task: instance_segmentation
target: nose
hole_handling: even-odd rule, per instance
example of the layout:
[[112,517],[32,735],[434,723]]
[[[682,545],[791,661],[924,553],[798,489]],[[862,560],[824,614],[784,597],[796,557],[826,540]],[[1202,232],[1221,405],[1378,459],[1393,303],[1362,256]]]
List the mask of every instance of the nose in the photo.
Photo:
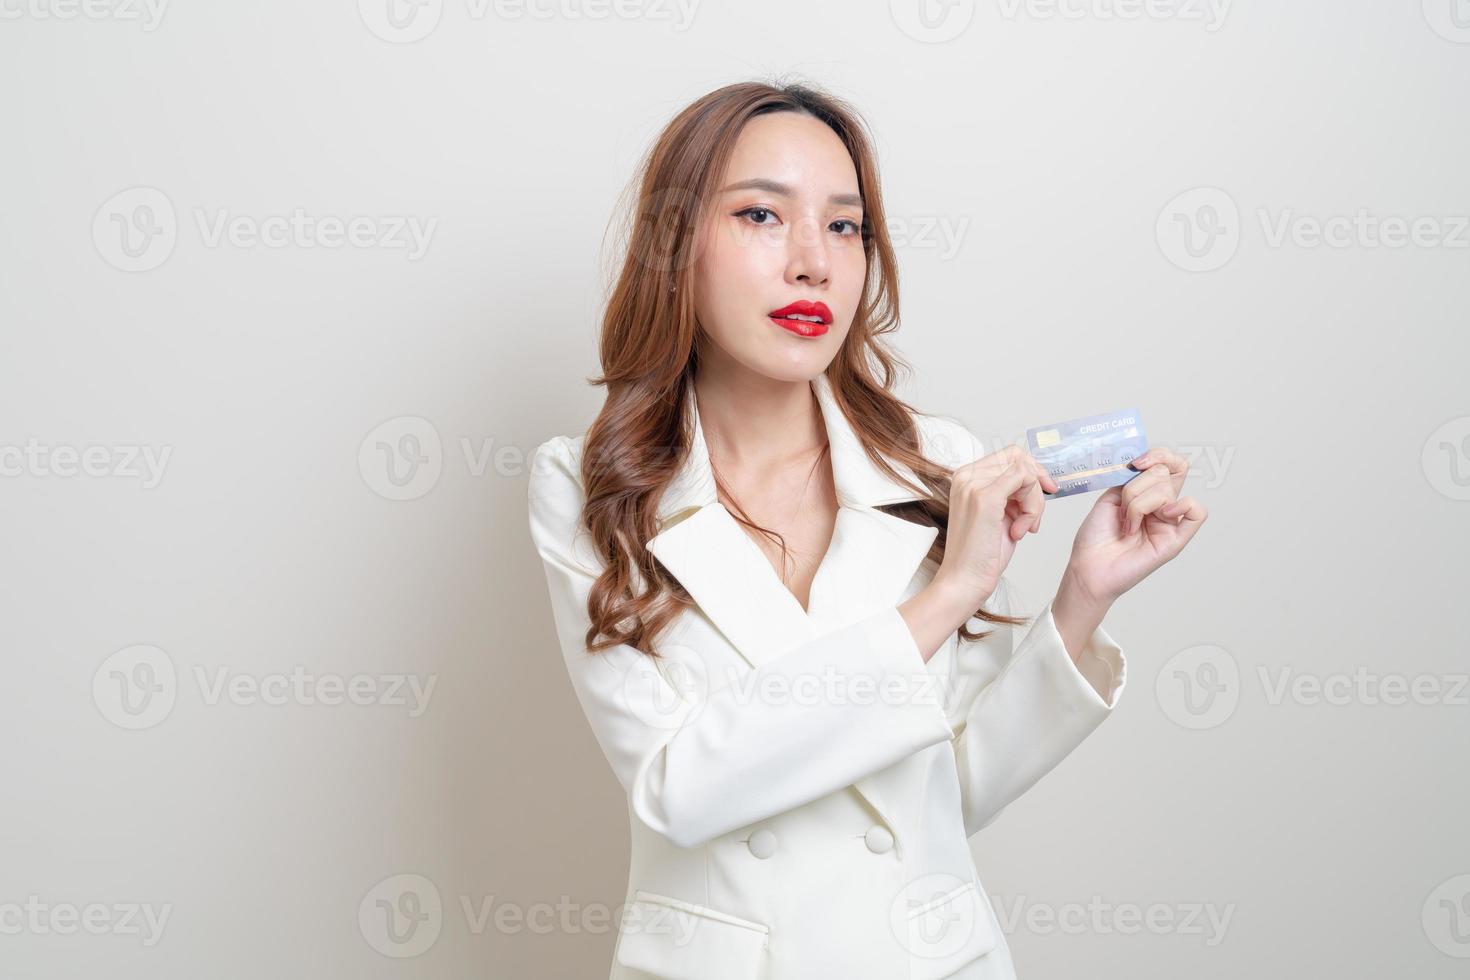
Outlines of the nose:
[[787,238],[788,255],[787,274],[788,282],[810,285],[826,285],[830,274],[829,244],[822,230],[819,218],[806,217],[795,224]]

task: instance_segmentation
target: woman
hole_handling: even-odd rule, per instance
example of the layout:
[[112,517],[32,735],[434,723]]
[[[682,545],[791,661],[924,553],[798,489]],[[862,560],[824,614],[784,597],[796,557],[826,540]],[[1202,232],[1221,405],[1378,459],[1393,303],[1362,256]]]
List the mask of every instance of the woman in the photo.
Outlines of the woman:
[[897,360],[881,339],[898,324],[896,272],[869,135],[849,107],[810,88],[747,83],[715,90],[681,112],[660,135],[641,169],[637,223],[603,323],[600,351],[607,402],[584,437],[551,439],[536,452],[530,486],[531,531],[544,565],[565,664],[593,731],[629,798],[632,868],[611,977],[737,980],[1012,978],[1011,959],[966,841],[1061,760],[1110,714],[1126,677],[1124,656],[1100,623],[1114,600],[1181,551],[1207,516],[1200,502],[1178,496],[1187,468],[1178,455],[1155,447],[1135,463],[1139,476],[1102,494],[1081,527],[1056,593],[1017,644],[1003,573],[1021,537],[1039,531],[1052,478],[1019,446],[988,454],[960,424],[914,412],[890,392]]

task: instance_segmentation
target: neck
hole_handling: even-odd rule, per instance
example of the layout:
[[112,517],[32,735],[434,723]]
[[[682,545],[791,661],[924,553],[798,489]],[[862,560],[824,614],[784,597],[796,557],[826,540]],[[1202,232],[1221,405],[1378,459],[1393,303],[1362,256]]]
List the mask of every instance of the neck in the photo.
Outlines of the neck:
[[750,372],[706,371],[701,368],[695,376],[695,390],[700,420],[707,446],[723,460],[733,464],[754,465],[772,464],[806,452],[826,441],[826,431],[810,381],[781,381]]

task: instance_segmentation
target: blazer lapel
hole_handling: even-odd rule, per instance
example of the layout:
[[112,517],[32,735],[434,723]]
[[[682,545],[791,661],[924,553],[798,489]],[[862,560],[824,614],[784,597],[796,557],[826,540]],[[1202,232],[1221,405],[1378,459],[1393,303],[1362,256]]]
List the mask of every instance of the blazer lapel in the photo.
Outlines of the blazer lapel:
[[840,507],[832,539],[813,580],[807,611],[803,609],[743,527],[717,501],[696,508],[649,541],[648,548],[681,583],[701,610],[752,666],[756,668],[822,632],[845,626],[898,603],[931,548],[938,531],[867,507]]
[[719,502],[707,503],[649,541],[648,546],[663,565],[680,581],[701,611],[752,666],[758,667],[817,634],[812,622],[795,597],[782,583],[758,546]]
[[[808,610],[803,610],[749,534],[719,502],[692,385],[686,397],[686,422],[692,427],[689,452],[661,499],[658,514],[663,530],[646,545],[688,592],[699,609],[755,669],[823,632],[848,625],[900,602],[939,532],[874,509],[881,505],[920,499],[920,494],[889,477],[871,461],[837,403],[825,374],[812,382],[826,427],[839,506],[833,538],[813,580]],[[882,819],[894,826],[903,825],[894,812],[904,794],[884,780],[897,778],[897,766],[856,781],[855,787]]]

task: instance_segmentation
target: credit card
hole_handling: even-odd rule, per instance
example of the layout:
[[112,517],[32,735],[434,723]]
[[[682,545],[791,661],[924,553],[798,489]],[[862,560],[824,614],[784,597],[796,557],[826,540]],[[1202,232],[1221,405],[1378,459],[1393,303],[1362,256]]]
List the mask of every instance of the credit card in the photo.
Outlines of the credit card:
[[1140,474],[1128,467],[1128,463],[1148,450],[1148,443],[1138,410],[1134,408],[1079,418],[1027,430],[1028,449],[1059,485],[1056,493],[1045,495],[1051,499],[1123,485]]

